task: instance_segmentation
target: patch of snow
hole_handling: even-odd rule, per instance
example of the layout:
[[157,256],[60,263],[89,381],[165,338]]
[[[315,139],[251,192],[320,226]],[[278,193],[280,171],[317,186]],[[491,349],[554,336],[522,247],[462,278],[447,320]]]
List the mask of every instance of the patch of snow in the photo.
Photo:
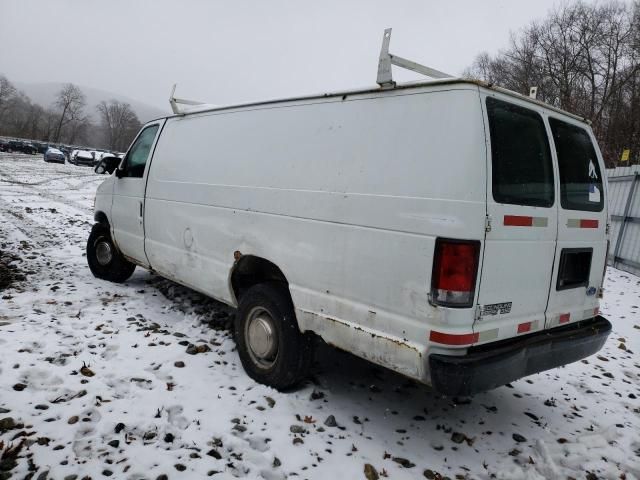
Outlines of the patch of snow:
[[[532,376],[469,399],[446,399],[422,385],[327,346],[318,349],[311,379],[294,392],[282,393],[254,382],[243,372],[229,328],[234,314],[230,308],[141,269],[121,286],[93,278],[86,264],[85,245],[93,220],[91,207],[96,186],[105,178],[71,165],[46,164],[25,156],[0,154],[0,250],[19,257],[14,267],[26,277],[0,292],[0,416],[14,420],[0,435],[3,446],[23,444],[11,473],[17,478],[49,472],[48,478],[64,478],[68,475],[154,480],[164,473],[170,478],[327,479],[364,479],[365,464],[392,479],[425,478],[435,474],[466,479],[556,479],[572,478],[640,479],[640,319],[640,278],[609,268],[601,311],[615,329],[601,352],[580,362]],[[195,355],[185,354],[188,344],[206,344],[212,351]]]

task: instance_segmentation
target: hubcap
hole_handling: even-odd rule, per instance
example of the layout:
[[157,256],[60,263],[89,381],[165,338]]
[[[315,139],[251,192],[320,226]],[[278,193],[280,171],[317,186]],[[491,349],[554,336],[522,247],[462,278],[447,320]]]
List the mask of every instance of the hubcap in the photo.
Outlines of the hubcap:
[[113,251],[110,243],[104,240],[101,240],[97,242],[95,249],[96,254],[96,258],[99,264],[103,266],[107,265],[112,261],[113,257]]
[[277,340],[273,320],[270,314],[264,309],[260,307],[256,307],[250,313],[245,329],[245,334],[250,354],[255,363],[263,367],[270,367],[275,361],[277,354]]

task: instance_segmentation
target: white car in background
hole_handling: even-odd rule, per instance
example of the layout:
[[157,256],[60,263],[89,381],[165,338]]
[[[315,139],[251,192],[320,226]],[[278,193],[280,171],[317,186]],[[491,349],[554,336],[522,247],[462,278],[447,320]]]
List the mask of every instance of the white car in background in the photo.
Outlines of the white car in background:
[[84,165],[93,166],[97,162],[96,153],[95,151],[81,150],[73,150],[70,156],[70,163],[78,165]]

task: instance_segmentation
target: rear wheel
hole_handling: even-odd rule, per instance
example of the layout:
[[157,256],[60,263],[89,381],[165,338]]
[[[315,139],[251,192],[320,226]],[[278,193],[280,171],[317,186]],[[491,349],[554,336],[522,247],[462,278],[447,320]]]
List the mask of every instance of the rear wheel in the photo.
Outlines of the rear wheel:
[[303,380],[307,373],[313,356],[312,343],[310,338],[299,331],[292,302],[285,284],[277,282],[271,282],[253,286],[242,295],[235,321],[234,332],[241,361],[245,370],[251,378],[261,383],[280,390],[291,387]]
[[124,258],[116,248],[111,238],[108,226],[100,223],[94,225],[89,236],[86,249],[88,265],[91,271],[95,277],[114,282],[119,283],[123,282],[129,278],[135,269],[135,265]]

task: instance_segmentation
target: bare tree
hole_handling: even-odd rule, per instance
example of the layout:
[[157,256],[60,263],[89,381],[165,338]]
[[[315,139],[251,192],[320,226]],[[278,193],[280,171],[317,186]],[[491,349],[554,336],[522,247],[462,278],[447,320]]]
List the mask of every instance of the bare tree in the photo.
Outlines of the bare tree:
[[6,129],[5,133],[13,136],[26,137],[29,129],[29,110],[31,103],[30,99],[22,92],[17,92],[9,102],[6,118],[3,123]]
[[103,101],[98,104],[97,109],[101,115],[102,128],[106,143],[109,149],[117,151],[124,151],[127,147],[141,126],[139,119],[129,104],[112,99],[109,102]]
[[84,113],[85,100],[81,90],[69,83],[59,92],[57,100],[49,110],[34,102],[26,95],[15,88],[6,77],[0,75],[0,135],[12,136],[50,142],[82,143],[96,147],[100,146],[101,131],[91,122],[90,117]]
[[15,88],[9,81],[5,76],[0,75],[0,125],[2,125],[3,120],[6,113],[9,108],[10,103],[17,93]]
[[27,128],[25,132],[25,137],[33,139],[41,139],[42,137],[45,111],[43,107],[35,103],[29,102],[27,112]]
[[493,56],[484,53],[478,56],[466,75],[500,85],[526,95],[531,86],[538,86],[538,98],[551,104],[581,115],[591,120],[607,163],[613,164],[623,148],[631,148],[638,159],[640,155],[640,140],[637,126],[640,122],[640,111],[637,107],[640,78],[640,30],[637,25],[640,20],[640,1],[633,4],[614,2],[587,4],[579,1],[564,5],[554,10],[542,21],[533,23],[512,37],[508,48]]
[[55,105],[60,110],[58,123],[54,135],[54,141],[59,143],[62,130],[65,126],[71,122],[77,121],[81,119],[83,115],[83,111],[86,104],[86,98],[80,88],[68,82],[58,93]]
[[88,138],[88,133],[93,126],[91,121],[87,115],[82,116],[71,120],[66,129],[66,142],[70,144],[81,143],[95,143],[93,140]]

